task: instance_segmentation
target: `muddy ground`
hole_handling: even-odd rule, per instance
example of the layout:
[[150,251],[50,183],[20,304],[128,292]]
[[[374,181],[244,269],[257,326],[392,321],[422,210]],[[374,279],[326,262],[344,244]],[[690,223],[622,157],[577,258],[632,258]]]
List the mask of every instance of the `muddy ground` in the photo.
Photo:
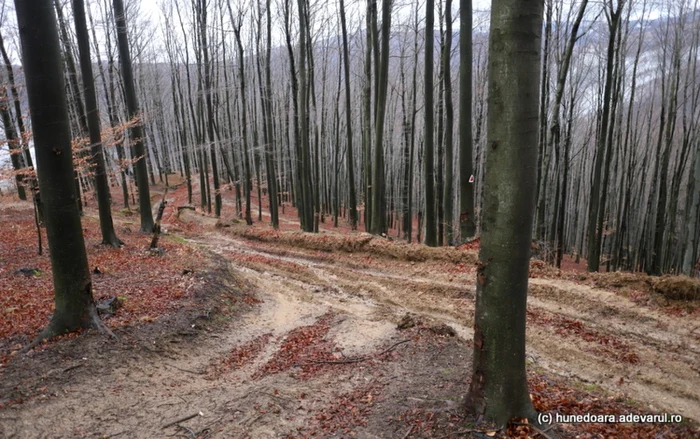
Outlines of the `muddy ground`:
[[[214,229],[216,220],[190,217],[204,232],[186,239],[212,256],[211,268],[199,274],[203,286],[196,300],[174,315],[150,323],[117,330],[118,342],[95,334],[59,341],[13,360],[3,373],[0,391],[8,402],[0,411],[0,438],[158,438],[162,437],[215,438],[353,437],[365,438],[488,437],[502,434],[475,428],[465,420],[461,405],[469,381],[474,300],[474,266],[457,261],[408,261],[362,252],[328,252],[244,239],[229,228]],[[528,367],[535,379],[568,389],[573,398],[609,401],[634,412],[678,413],[688,420],[700,421],[700,323],[695,315],[677,316],[633,302],[617,293],[562,279],[531,278],[528,317]],[[547,431],[533,432],[531,437],[597,437],[595,433],[570,424]],[[661,437],[700,437],[696,424],[688,421],[661,431]],[[409,328],[397,329],[402,320]]]

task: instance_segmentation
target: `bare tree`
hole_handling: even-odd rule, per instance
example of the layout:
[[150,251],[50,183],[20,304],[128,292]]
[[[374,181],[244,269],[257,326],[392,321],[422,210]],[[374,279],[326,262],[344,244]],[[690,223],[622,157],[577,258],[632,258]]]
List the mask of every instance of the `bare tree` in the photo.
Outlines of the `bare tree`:
[[[121,67],[126,105],[127,105],[128,119],[140,118],[138,100],[136,93],[125,17],[123,0],[113,0],[113,12],[116,25]],[[135,162],[134,166],[139,196],[139,208],[141,223],[140,231],[149,233],[153,231],[154,223],[151,207],[150,192],[145,158],[146,154],[143,142],[142,122],[138,121],[130,130],[130,135]]]
[[15,4],[21,44],[23,66],[25,74],[39,178],[41,187],[55,295],[55,310],[48,326],[28,348],[47,338],[84,328],[98,328],[109,333],[100,320],[94,304],[92,284],[73,178],[74,173],[71,149],[71,134],[57,25],[50,0],[17,0]]
[[102,242],[113,247],[120,247],[122,243],[117,236],[114,227],[111,212],[111,198],[102,144],[100,119],[91,61],[89,37],[83,0],[73,0],[73,11],[80,58],[80,64],[86,108],[86,112],[91,148],[91,156],[95,170],[95,181],[97,193]]
[[425,145],[424,149],[425,205],[425,244],[429,246],[438,246],[435,208],[434,153],[434,125],[433,104],[434,100],[433,91],[434,81],[433,77],[434,41],[434,0],[426,0],[425,53],[425,84],[424,113],[425,117],[424,138]]
[[538,91],[541,43],[542,3],[513,0],[496,0],[492,3],[489,58],[488,154],[486,158],[484,208],[482,219],[481,246],[477,271],[473,374],[467,398],[467,408],[481,419],[505,426],[514,417],[534,418],[535,412],[528,392],[525,362],[525,342],[526,308],[529,262],[534,214],[535,194],[531,189],[536,184]]

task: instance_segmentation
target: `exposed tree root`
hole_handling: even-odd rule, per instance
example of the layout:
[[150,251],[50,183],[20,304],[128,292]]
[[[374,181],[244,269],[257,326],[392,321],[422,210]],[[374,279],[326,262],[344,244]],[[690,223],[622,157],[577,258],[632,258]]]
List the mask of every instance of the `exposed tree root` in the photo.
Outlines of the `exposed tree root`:
[[20,354],[24,354],[39,345],[44,341],[82,329],[96,329],[102,334],[108,335],[110,338],[119,339],[101,320],[93,303],[87,311],[86,321],[82,326],[76,327],[66,327],[64,323],[59,321],[54,317],[46,328],[30,343],[27,346],[20,350]]

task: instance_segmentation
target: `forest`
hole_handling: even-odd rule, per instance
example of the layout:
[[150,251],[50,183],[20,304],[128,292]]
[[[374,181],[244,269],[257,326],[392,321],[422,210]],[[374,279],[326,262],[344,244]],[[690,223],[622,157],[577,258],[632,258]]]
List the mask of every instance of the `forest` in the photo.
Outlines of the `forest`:
[[0,159],[0,437],[229,437],[252,438],[365,437],[673,438],[700,437],[700,71],[700,9],[697,0],[456,0],[255,0],[0,0],[0,115],[3,131]]

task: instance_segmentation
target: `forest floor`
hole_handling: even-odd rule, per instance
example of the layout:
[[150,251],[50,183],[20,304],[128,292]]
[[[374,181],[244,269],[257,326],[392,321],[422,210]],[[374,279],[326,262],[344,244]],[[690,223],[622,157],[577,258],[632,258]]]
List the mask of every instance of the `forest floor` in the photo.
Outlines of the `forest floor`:
[[[139,215],[115,214],[119,235],[128,245],[118,252],[101,247],[95,213],[88,210],[84,223],[91,265],[98,267],[95,296],[123,295],[125,306],[105,321],[120,338],[115,341],[91,332],[47,343],[25,355],[16,353],[43,325],[52,308],[48,257],[37,257],[31,204],[1,200],[0,269],[0,438],[161,438],[287,438],[320,437],[394,438],[523,437],[700,438],[700,303],[662,295],[673,279],[621,273],[586,274],[576,270],[559,271],[533,260],[528,303],[528,370],[531,395],[538,410],[564,414],[681,414],[682,424],[602,423],[560,424],[544,431],[513,424],[507,432],[472,425],[461,407],[470,380],[476,248],[432,249],[345,230],[339,233],[327,224],[318,236],[296,232],[291,208],[282,219],[287,231],[277,232],[261,222],[250,228],[236,220],[223,222],[195,211],[176,209],[187,201],[182,187],[168,193],[163,237],[164,257],[146,253],[149,237],[136,232]],[[41,276],[17,274],[16,269],[30,265],[42,270]]]

